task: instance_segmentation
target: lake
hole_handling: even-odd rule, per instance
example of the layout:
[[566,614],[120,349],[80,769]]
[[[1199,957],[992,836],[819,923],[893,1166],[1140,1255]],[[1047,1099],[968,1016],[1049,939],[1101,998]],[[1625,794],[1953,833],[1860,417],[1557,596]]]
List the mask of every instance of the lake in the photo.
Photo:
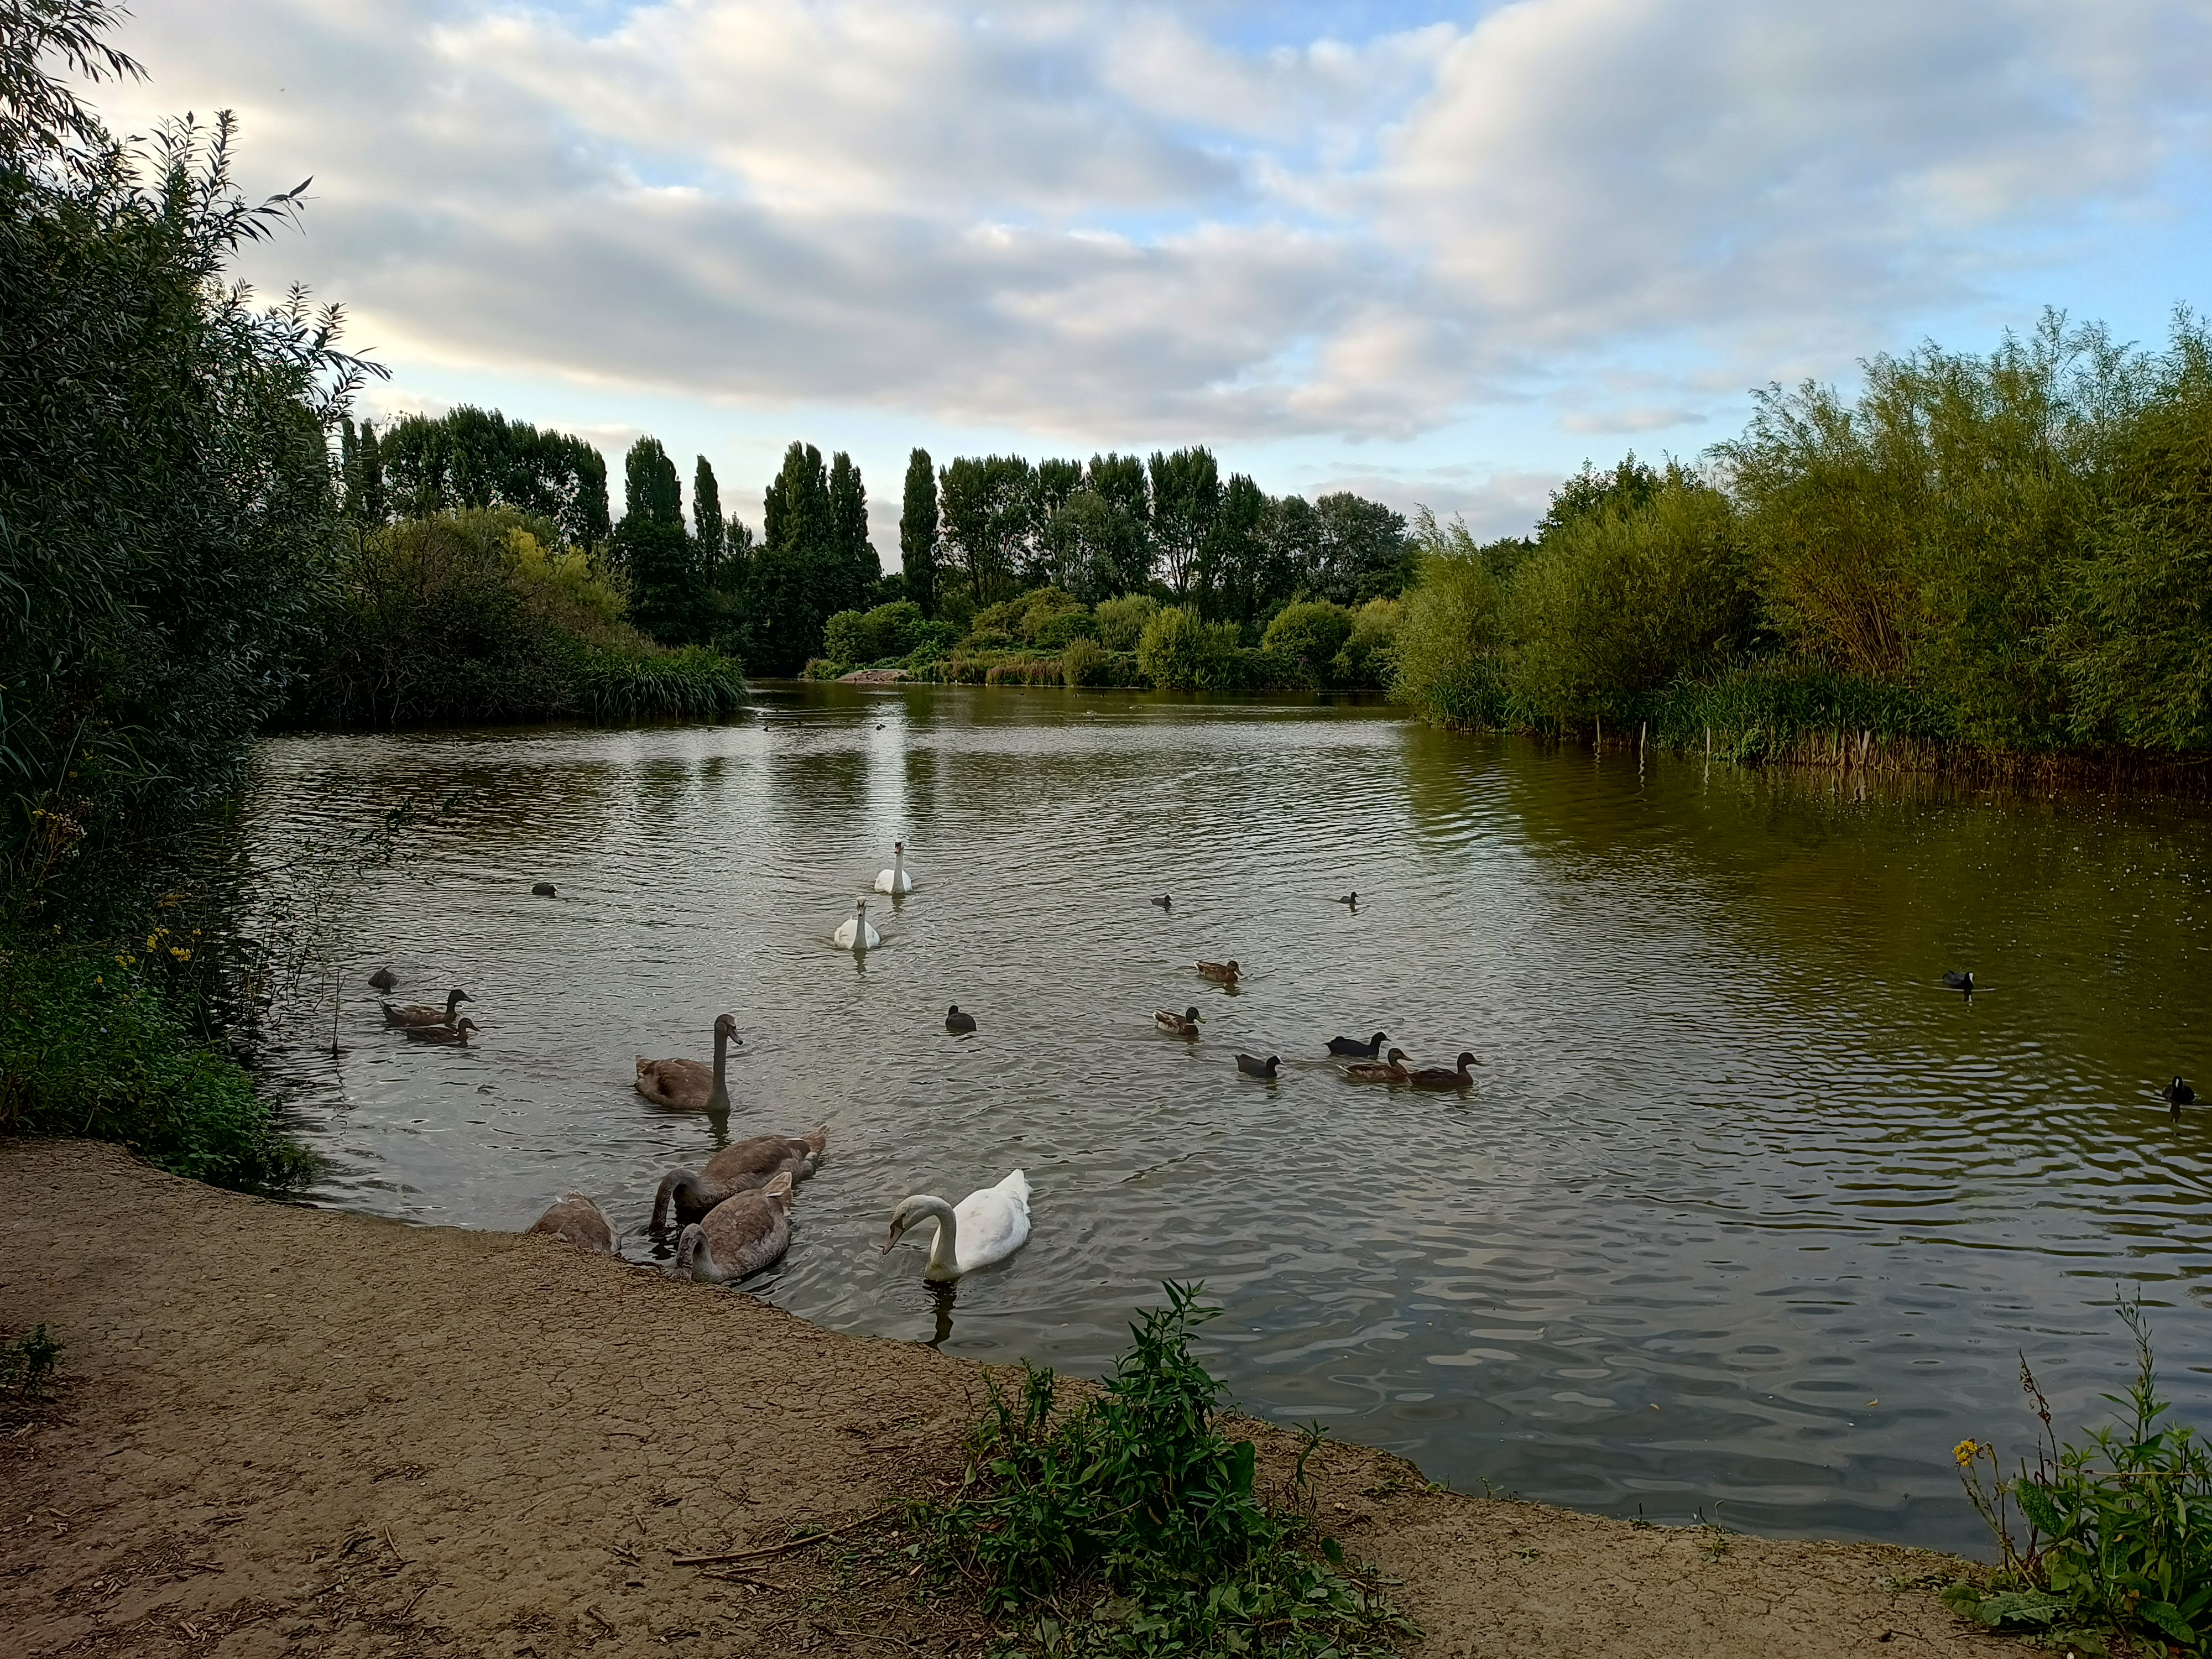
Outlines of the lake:
[[[2200,1320],[2212,1235],[2212,1112],[2172,1120],[2151,1091],[2177,1070],[2205,1086],[2212,843],[2203,808],[1729,767],[1429,731],[1376,704],[960,688],[776,687],[726,726],[273,738],[258,749],[247,830],[268,862],[410,798],[434,807],[354,896],[335,1060],[300,1020],[275,1065],[328,1172],[312,1201],[432,1224],[519,1230],[570,1186],[607,1206],[640,1263],[658,1176],[713,1150],[706,1121],[655,1110],[631,1090],[635,1054],[708,1057],[714,1016],[736,1014],[731,1135],[830,1126],[830,1158],[800,1194],[789,1255],[746,1287],[815,1322],[1097,1375],[1164,1279],[1200,1280],[1224,1310],[1202,1347],[1246,1409],[1404,1453],[1437,1479],[1613,1515],[1984,1551],[1949,1454],[1968,1435],[2028,1450],[2021,1352],[2066,1425],[2097,1419],[2130,1361],[2112,1298],[2142,1288],[2168,1391],[2197,1421],[2212,1415],[2212,1328]],[[944,1297],[921,1280],[927,1227],[889,1256],[876,1250],[891,1205],[913,1191],[957,1199],[1021,1166],[1034,1185],[1032,1243]],[[1323,1043],[1382,1029],[1423,1065],[1480,1057],[1464,1097],[1349,1085]],[[412,1001],[465,985],[483,1036],[467,1050],[418,1045],[383,1030],[366,974],[389,962]],[[869,906],[884,942],[858,959],[829,940],[902,836],[917,890]],[[1152,1012],[1196,1004],[1205,1036],[1190,1044],[1154,1030]],[[1195,975],[1199,957],[1240,961],[1234,994]],[[1276,1082],[1239,1074],[1237,1050],[1282,1056]],[[943,1030],[949,1002],[978,1017],[973,1037]],[[1972,1001],[1941,987],[1949,968],[1977,972]]]

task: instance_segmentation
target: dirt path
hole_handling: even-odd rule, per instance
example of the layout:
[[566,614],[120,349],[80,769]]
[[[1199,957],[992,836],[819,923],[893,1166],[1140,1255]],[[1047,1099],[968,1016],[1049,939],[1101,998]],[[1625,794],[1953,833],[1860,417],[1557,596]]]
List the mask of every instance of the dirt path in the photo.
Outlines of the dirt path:
[[[828,1334],[744,1295],[671,1281],[539,1238],[398,1225],[243,1198],[167,1176],[103,1145],[0,1140],[0,1326],[48,1322],[66,1345],[59,1401],[0,1440],[0,1629],[9,1653],[290,1655],[980,1654],[984,1628],[970,1606],[912,1601],[900,1540],[884,1522],[817,1546],[716,1570],[675,1565],[672,1554],[779,1544],[797,1527],[848,1523],[958,1471],[960,1438],[983,1396],[979,1368],[906,1343]],[[1412,1466],[1379,1454],[1334,1448],[1321,1472],[1322,1516],[1352,1549],[1405,1581],[1400,1602],[1428,1632],[1415,1656],[2018,1655],[2018,1649],[1961,1628],[1924,1589],[1894,1589],[1945,1565],[1905,1551],[1735,1539],[1717,1555],[1707,1535],[1424,1492]]]

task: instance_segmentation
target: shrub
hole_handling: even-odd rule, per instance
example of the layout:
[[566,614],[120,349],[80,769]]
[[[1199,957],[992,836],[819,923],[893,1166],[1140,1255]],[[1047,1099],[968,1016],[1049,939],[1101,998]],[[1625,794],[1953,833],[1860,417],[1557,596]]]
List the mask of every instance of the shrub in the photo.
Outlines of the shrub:
[[2013,1625],[2063,1632],[2082,1627],[2106,1629],[2203,1654],[2212,1643],[2212,1458],[2191,1426],[2160,1422],[2171,1407],[2158,1396],[2151,1342],[2138,1301],[2118,1305],[2134,1341],[2136,1378],[2126,1396],[2106,1396],[2124,1410],[2121,1422],[2060,1447],[2047,1405],[2023,1360],[2021,1379],[2041,1421],[2036,1466],[2009,1482],[2001,1478],[1995,1448],[1971,1438],[1954,1449],[1969,1498],[1992,1529],[2002,1556],[1990,1594],[1967,1583],[1946,1591],[1947,1602],[1991,1626]]
[[874,665],[905,657],[914,649],[924,629],[933,625],[926,623],[919,606],[910,600],[895,600],[865,612],[849,610],[833,614],[825,623],[823,654],[830,661],[848,667]]
[[1492,720],[1500,699],[1497,661],[1504,639],[1504,586],[1461,521],[1442,527],[1425,510],[1417,518],[1417,538],[1422,548],[1419,581],[1406,596],[1397,635],[1394,695],[1435,720],[1474,726]]
[[1312,1525],[1301,1456],[1286,1495],[1300,1506],[1271,1504],[1255,1490],[1256,1447],[1226,1437],[1218,1425],[1223,1389],[1190,1352],[1193,1329],[1220,1311],[1198,1304],[1198,1287],[1167,1284],[1168,1308],[1146,1311],[1132,1328],[1133,1345],[1096,1395],[1071,1409],[1059,1407],[1054,1373],[1024,1365],[1018,1401],[991,1379],[985,1416],[974,1432],[974,1455],[956,1498],[915,1505],[914,1516],[951,1568],[982,1583],[991,1612],[1033,1615],[1030,1634],[1046,1651],[1079,1655],[1261,1652],[1288,1656],[1386,1656],[1392,1634],[1417,1632],[1386,1601],[1372,1575],[1347,1565],[1341,1547]]
[[1279,654],[1293,664],[1297,683],[1324,688],[1333,680],[1334,660],[1353,632],[1354,614],[1346,608],[1326,601],[1308,601],[1289,605],[1270,622],[1261,640],[1262,649]]
[[1070,687],[1108,685],[1111,684],[1112,654],[1093,639],[1078,639],[1070,642],[1060,654],[1064,681]]
[[1160,608],[1156,599],[1148,594],[1131,593],[1119,599],[1103,600],[1096,606],[1095,619],[1100,641],[1110,651],[1135,651],[1144,630]]
[[1205,624],[1194,609],[1186,606],[1160,610],[1145,627],[1137,645],[1138,665],[1152,684],[1162,690],[1235,690],[1249,683],[1248,665],[1234,623]]

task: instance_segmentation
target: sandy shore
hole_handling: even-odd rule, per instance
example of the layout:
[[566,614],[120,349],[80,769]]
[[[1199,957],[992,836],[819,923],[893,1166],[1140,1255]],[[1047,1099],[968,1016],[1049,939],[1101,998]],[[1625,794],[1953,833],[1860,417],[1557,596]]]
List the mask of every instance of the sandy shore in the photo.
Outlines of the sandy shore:
[[[0,1626],[10,1653],[290,1655],[980,1654],[985,1630],[972,1605],[915,1602],[895,1522],[872,1522],[829,1542],[718,1570],[676,1565],[672,1555],[779,1545],[797,1528],[855,1522],[958,1472],[960,1441],[983,1396],[979,1368],[906,1343],[828,1334],[741,1294],[673,1282],[538,1237],[418,1228],[255,1200],[170,1177],[100,1144],[0,1140],[0,1326],[47,1322],[66,1345],[59,1395],[0,1440]],[[1383,1455],[1334,1447],[1319,1457],[1322,1516],[1352,1551],[1404,1581],[1397,1598],[1426,1632],[1413,1656],[1967,1656],[2019,1651],[1959,1624],[1925,1588],[1946,1559],[1880,1547],[1728,1539],[1425,1491],[1412,1466]],[[1277,1453],[1289,1437],[1255,1429]]]

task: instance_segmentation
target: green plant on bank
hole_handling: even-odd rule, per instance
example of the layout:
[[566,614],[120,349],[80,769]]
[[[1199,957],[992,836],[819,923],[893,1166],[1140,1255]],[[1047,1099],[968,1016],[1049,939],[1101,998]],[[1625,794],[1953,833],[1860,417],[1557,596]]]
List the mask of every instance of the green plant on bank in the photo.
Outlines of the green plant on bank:
[[2023,1358],[2021,1378],[2041,1424],[2033,1468],[2022,1461],[2017,1478],[2004,1480],[1994,1446],[1970,1438],[1954,1449],[1967,1495],[1996,1539],[2002,1558],[1988,1584],[1958,1583],[1944,1592],[1947,1603],[1988,1625],[2068,1632],[2109,1630],[2198,1655],[2212,1647],[2212,1458],[2191,1426],[2166,1421],[2171,1407],[2159,1397],[2150,1337],[2139,1298],[2116,1303],[2134,1341],[2136,1375],[2126,1394],[2103,1396],[2119,1409],[2119,1420],[2061,1447],[2045,1401]]
[[43,1322],[0,1345],[0,1391],[20,1399],[41,1395],[53,1374],[63,1347]]
[[1190,1351],[1195,1328],[1221,1310],[1200,1305],[1200,1286],[1167,1283],[1168,1306],[1145,1311],[1132,1329],[1134,1343],[1097,1394],[1070,1407],[1058,1402],[1054,1373],[1024,1365],[1018,1398],[991,1382],[988,1413],[975,1431],[973,1456],[957,1497],[915,1505],[914,1518],[948,1566],[985,1586],[987,1609],[1015,1622],[1018,1645],[1049,1656],[1263,1654],[1350,1658],[1389,1653],[1392,1636],[1418,1632],[1390,1607],[1372,1574],[1346,1564],[1341,1547],[1314,1527],[1304,1466],[1320,1435],[1312,1434],[1291,1477],[1286,1503],[1269,1504],[1255,1488],[1256,1447],[1228,1439],[1217,1423],[1224,1389]]

